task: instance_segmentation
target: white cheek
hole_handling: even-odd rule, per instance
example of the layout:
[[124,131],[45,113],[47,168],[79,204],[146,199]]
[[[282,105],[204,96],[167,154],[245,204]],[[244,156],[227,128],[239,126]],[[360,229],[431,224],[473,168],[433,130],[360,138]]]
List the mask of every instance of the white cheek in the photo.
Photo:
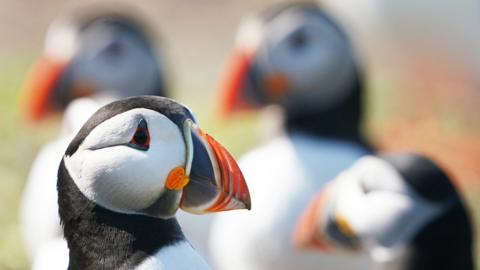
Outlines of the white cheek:
[[[350,85],[355,75],[355,61],[350,47],[346,40],[340,35],[336,29],[328,25],[323,21],[319,21],[316,17],[305,20],[304,15],[299,18],[295,16],[288,16],[277,22],[269,28],[269,33],[263,53],[265,55],[262,68],[272,73],[279,72],[287,76],[292,89],[296,93],[290,97],[304,103],[304,109],[311,110],[321,107],[333,106],[350,95],[353,89]],[[296,49],[292,47],[288,34],[300,25],[305,26],[304,31],[308,34],[309,40],[305,47]]]
[[[165,181],[172,169],[179,166],[185,167],[186,151],[183,137],[178,127],[167,118],[157,113],[152,113],[144,111],[142,115],[148,119],[151,138],[149,149],[145,151],[136,149],[126,145],[115,145],[98,149],[93,143],[96,139],[101,145],[107,136],[110,140],[118,133],[109,131],[119,129],[105,128],[115,125],[123,127],[117,120],[107,122],[102,129],[107,132],[94,131],[86,138],[90,141],[83,144],[72,157],[65,157],[65,165],[78,188],[87,198],[104,207],[118,212],[131,213],[138,213],[138,211],[148,207],[157,200],[164,190]],[[94,151],[86,147],[91,143]]]
[[148,151],[142,151],[131,148],[127,146],[118,146],[91,151],[89,150],[84,151],[75,157],[75,164],[81,164],[81,170],[77,170],[73,169],[75,175],[72,176],[77,185],[84,195],[91,200],[109,209],[124,212],[137,211],[148,207],[157,199],[164,189],[165,180],[172,168],[179,166],[184,166],[185,159],[183,154],[185,150],[179,151],[179,145],[175,143],[159,143],[155,147],[151,147]]
[[97,128],[92,131],[79,148],[80,150],[87,149],[97,149],[101,148],[115,144],[126,143],[132,136],[135,129],[136,125],[138,125],[138,120],[134,120],[134,117],[129,118],[128,117],[126,121],[124,117],[114,117],[110,119],[110,120],[100,124]]
[[375,248],[382,247],[388,248],[405,246],[427,222],[440,213],[442,208],[427,202],[410,192],[404,193],[398,193],[390,191],[381,190],[373,191],[367,194],[362,191],[359,185],[352,184],[348,185],[344,182],[337,194],[341,194],[337,199],[335,206],[335,213],[340,215],[350,222],[348,223],[356,233],[362,240],[365,247],[370,250]]
[[[162,190],[162,178],[153,171],[152,164],[153,160],[150,160],[148,154],[125,146],[119,146],[108,149],[98,150],[95,156],[88,160],[85,167],[90,168],[90,172],[86,176],[87,179],[96,179],[93,181],[87,181],[92,185],[88,188],[95,192],[96,201],[100,204],[104,204],[113,208],[123,209],[138,210],[146,207],[152,203]],[[110,159],[105,159],[106,155]]]
[[409,190],[402,178],[394,168],[387,162],[377,157],[372,156],[368,156],[358,161],[350,171],[362,177],[362,183],[370,189],[379,190],[388,190],[394,192],[405,194],[408,194]]
[[390,246],[402,244],[399,240],[405,239],[409,233],[408,226],[413,216],[411,210],[414,206],[412,201],[408,197],[398,194],[394,194],[387,192],[375,192],[375,193],[365,197],[360,207],[361,211],[356,212],[350,211],[348,217],[354,230],[358,231],[361,237],[365,240],[367,245],[375,245]]

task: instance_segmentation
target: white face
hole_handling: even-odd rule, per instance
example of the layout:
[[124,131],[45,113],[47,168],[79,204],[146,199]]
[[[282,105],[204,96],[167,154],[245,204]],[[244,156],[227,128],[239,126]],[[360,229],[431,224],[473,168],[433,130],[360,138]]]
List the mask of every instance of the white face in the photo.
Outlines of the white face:
[[341,87],[341,83],[350,83],[354,74],[354,68],[352,52],[347,40],[331,23],[315,13],[294,9],[285,11],[278,15],[263,27],[263,38],[256,55],[260,69],[267,74],[282,74],[287,77],[291,91],[296,91],[294,97],[301,97],[304,93],[307,107],[309,105],[308,100],[313,100],[312,106],[335,104],[349,94],[350,87]]
[[152,50],[135,34],[118,26],[101,21],[93,23],[81,31],[67,21],[60,20],[53,23],[47,34],[45,45],[45,52],[50,58],[65,62],[71,61],[70,68],[73,84],[80,88],[91,87],[102,90],[103,95],[120,98],[137,95],[155,94],[160,80],[159,76],[164,71],[160,70],[163,65],[161,57]]
[[[156,201],[163,192],[166,179],[171,170],[180,166],[185,168],[186,156],[186,149],[184,139],[180,130],[170,119],[155,111],[141,108],[137,108],[117,115],[101,123],[91,131],[73,155],[64,157],[66,169],[82,193],[90,200],[110,210],[123,213],[137,213],[142,209],[146,208]],[[147,125],[149,136],[149,144],[147,148],[142,140],[132,141],[139,127],[146,127],[141,121]]]
[[158,57],[151,52],[136,35],[118,27],[104,23],[94,23],[81,33],[79,39],[79,48],[74,65],[76,77],[73,79],[81,82],[86,80],[95,85],[99,89],[110,91],[112,96],[126,97],[134,95],[138,95],[151,94],[158,81],[159,72],[157,63]]
[[420,230],[424,226],[442,212],[447,206],[430,202],[419,196],[413,189],[408,186],[394,168],[388,162],[376,157],[370,156],[361,159],[348,170],[339,175],[333,183],[329,214],[332,217],[341,218],[346,221],[353,232],[360,240],[362,247],[373,252],[377,250],[398,249],[404,248]]

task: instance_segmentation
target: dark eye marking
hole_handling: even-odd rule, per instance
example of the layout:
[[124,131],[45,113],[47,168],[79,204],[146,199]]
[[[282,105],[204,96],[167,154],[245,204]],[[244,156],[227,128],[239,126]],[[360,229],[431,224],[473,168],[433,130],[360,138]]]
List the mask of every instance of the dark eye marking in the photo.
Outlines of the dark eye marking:
[[135,132],[130,142],[129,141],[129,146],[140,150],[144,150],[145,151],[149,149],[150,141],[150,136],[147,123],[146,120],[142,119],[139,123]]
[[305,47],[309,41],[309,38],[307,34],[304,30],[300,30],[295,33],[294,33],[290,39],[290,44],[292,48],[297,50]]
[[360,182],[360,187],[363,193],[366,194],[370,193],[372,191],[364,182]]
[[106,46],[102,51],[102,52],[110,58],[115,59],[119,57],[123,54],[124,49],[125,49],[123,44],[118,39],[114,41]]

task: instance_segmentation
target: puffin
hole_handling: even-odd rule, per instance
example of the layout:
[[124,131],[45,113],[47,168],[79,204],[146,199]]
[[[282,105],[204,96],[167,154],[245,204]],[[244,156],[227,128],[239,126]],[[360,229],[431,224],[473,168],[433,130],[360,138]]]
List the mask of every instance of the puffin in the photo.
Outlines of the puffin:
[[156,48],[154,34],[147,24],[137,17],[130,7],[120,5],[119,7],[92,6],[82,9],[77,9],[56,18],[50,26],[46,34],[43,54],[32,66],[26,80],[22,96],[22,109],[25,118],[34,122],[38,122],[53,112],[62,112],[70,102],[80,97],[107,98],[111,96],[120,98],[132,96],[132,91],[139,95],[155,95],[166,96],[167,92],[164,55]]
[[415,153],[392,153],[387,155],[367,156],[359,160],[350,168],[341,173],[314,197],[298,222],[294,237],[295,241],[300,248],[307,248],[332,252],[337,249],[352,252],[363,250],[367,252],[374,263],[374,269],[417,270],[445,270],[449,269],[469,270],[474,269],[472,223],[467,210],[460,194],[456,189],[447,173],[431,159]]
[[[62,157],[70,141],[90,116],[102,106],[111,101],[130,96],[146,94],[168,96],[164,56],[156,48],[154,35],[144,22],[125,9],[119,8],[107,8],[90,6],[90,8],[77,10],[57,18],[51,25],[47,32],[43,56],[34,65],[26,80],[22,102],[25,119],[36,124],[54,114],[62,114],[61,127],[58,137],[42,146],[31,166],[22,196],[20,207],[20,227],[25,248],[33,269],[52,269],[52,258],[62,258],[61,254],[69,254],[62,236],[58,212],[56,185],[58,162]],[[66,269],[67,262],[60,269]]]
[[191,111],[185,106],[169,98],[154,96],[138,96],[115,101],[99,109],[84,125],[70,143],[60,163],[57,182],[59,213],[64,233],[69,249],[69,269],[210,269],[184,236],[175,216],[178,208],[196,215],[238,209],[250,209],[251,203],[249,191],[241,171],[232,156],[212,137],[199,128]]
[[367,254],[356,256],[320,256],[314,252],[297,250],[291,240],[295,224],[310,197],[343,170],[349,167],[356,160],[371,153],[374,149],[363,135],[361,129],[365,91],[361,67],[351,44],[346,34],[334,19],[314,3],[295,3],[270,7],[246,19],[239,27],[236,45],[219,94],[220,114],[227,118],[242,111],[257,110],[273,106],[282,110],[281,132],[245,154],[238,163],[249,182],[250,191],[255,200],[255,207],[247,215],[240,212],[213,216],[208,239],[209,254],[216,269],[240,270],[273,269],[279,270],[304,269],[368,269],[370,264]]

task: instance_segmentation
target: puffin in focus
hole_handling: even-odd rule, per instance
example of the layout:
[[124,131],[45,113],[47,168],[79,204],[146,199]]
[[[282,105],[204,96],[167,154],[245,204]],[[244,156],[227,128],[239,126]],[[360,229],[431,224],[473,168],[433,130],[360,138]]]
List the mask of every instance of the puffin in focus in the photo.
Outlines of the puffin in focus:
[[298,3],[276,6],[265,10],[243,22],[239,29],[236,46],[220,95],[221,112],[226,117],[241,111],[264,108],[272,104],[281,108],[284,116],[283,133],[272,138],[262,145],[252,150],[242,157],[239,163],[245,176],[249,181],[250,193],[255,199],[255,208],[246,215],[242,213],[227,213],[213,217],[209,241],[210,255],[216,269],[241,270],[271,269],[280,270],[303,269],[368,269],[369,263],[368,256],[319,256],[313,252],[298,251],[290,240],[295,224],[310,197],[340,172],[348,167],[356,160],[372,151],[361,131],[364,90],[362,74],[353,49],[345,33],[333,19],[313,3]]
[[185,238],[175,218],[175,214],[179,208],[194,214],[199,214],[238,209],[251,209],[249,192],[241,171],[233,158],[218,142],[200,129],[189,109],[173,100],[155,96],[140,96],[113,102],[101,108],[89,119],[70,143],[60,164],[57,181],[59,213],[70,252],[70,269],[210,269]]
[[20,224],[25,247],[33,269],[65,269],[68,262],[56,268],[50,263],[56,258],[62,258],[62,254],[69,254],[62,236],[58,211],[56,185],[58,164],[70,141],[90,116],[103,105],[111,101],[125,97],[144,94],[167,95],[164,57],[156,50],[155,39],[144,23],[133,16],[131,10],[96,7],[84,10],[77,10],[54,21],[47,32],[44,54],[34,66],[27,79],[22,106],[27,120],[38,122],[55,113],[63,113],[61,132],[58,137],[41,148],[31,167],[22,197],[20,212]]
[[359,160],[350,168],[344,171],[314,198],[300,220],[294,238],[299,247],[329,251],[339,248],[349,251],[363,250],[369,253],[375,265],[374,269],[417,270],[473,270],[473,243],[472,224],[467,210],[460,195],[445,172],[431,160],[421,155],[408,153],[377,156],[368,156]]

